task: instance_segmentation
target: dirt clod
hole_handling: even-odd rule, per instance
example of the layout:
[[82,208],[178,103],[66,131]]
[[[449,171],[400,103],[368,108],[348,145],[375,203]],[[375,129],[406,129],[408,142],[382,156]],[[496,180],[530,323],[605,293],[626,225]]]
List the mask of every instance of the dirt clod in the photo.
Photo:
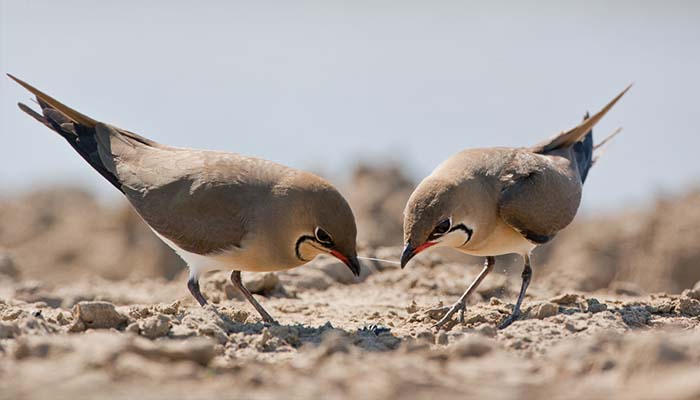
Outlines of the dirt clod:
[[586,299],[585,311],[592,313],[596,313],[600,312],[608,310],[607,309],[607,305],[599,302],[597,299],[593,298],[588,298],[590,299]]
[[106,302],[97,301],[87,302],[80,302],[73,307],[73,312],[75,321],[69,330],[72,332],[78,332],[87,329],[100,329],[121,328],[125,327],[127,321],[127,317],[117,312],[113,304]]
[[171,319],[161,313],[160,315],[148,317],[138,322],[138,326],[140,334],[150,339],[155,339],[159,337],[166,336],[170,330],[172,325],[170,320]]
[[700,301],[696,300],[696,299],[684,296],[680,296],[679,303],[678,307],[680,312],[685,315],[693,317],[700,315]]
[[557,314],[559,310],[559,306],[557,304],[549,302],[539,302],[534,305],[529,309],[528,314],[533,318],[542,319],[553,316]]

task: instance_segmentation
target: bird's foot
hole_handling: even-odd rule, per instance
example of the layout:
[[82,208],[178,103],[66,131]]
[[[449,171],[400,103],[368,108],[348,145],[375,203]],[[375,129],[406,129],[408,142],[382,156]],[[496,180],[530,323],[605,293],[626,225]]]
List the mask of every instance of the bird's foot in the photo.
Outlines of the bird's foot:
[[431,318],[436,319],[442,318],[449,310],[452,307],[448,306],[442,306],[438,307],[432,308],[425,311],[427,315]]
[[498,327],[499,330],[505,329],[509,326],[515,321],[519,319],[521,315],[521,311],[519,309],[515,309],[505,320],[502,321]]
[[262,308],[258,310],[261,317],[265,325],[279,325],[279,323],[268,313]]
[[[463,324],[464,320],[464,314],[466,307],[466,302],[459,301],[450,307],[443,307],[436,309],[429,310],[429,312],[446,310],[445,314],[437,323],[433,325],[433,328],[439,330],[443,328],[447,323],[447,322],[451,321],[451,317],[457,312],[459,312],[458,322]],[[450,328],[453,326],[451,324]]]

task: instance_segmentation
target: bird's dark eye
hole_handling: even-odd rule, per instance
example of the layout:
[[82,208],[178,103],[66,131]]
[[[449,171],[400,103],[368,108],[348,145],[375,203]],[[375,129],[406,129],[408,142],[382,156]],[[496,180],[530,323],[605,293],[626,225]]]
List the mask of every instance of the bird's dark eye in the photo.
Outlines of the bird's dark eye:
[[317,227],[314,233],[316,238],[320,243],[329,245],[333,243],[333,239],[332,238],[326,231],[321,228]]
[[432,235],[437,236],[443,235],[444,234],[448,232],[451,227],[452,224],[451,219],[446,219],[439,223],[435,228],[432,233]]

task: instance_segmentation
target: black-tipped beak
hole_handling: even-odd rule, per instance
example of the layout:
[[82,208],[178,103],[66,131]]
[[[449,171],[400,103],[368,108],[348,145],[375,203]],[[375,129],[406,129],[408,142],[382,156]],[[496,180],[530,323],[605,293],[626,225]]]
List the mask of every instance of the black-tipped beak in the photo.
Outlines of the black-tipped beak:
[[410,244],[411,243],[407,243],[403,251],[400,261],[401,268],[403,269],[406,265],[416,254],[415,250],[414,249]]
[[334,250],[330,253],[344,263],[352,272],[356,277],[359,277],[361,271],[361,267],[359,262],[356,256],[346,256],[337,251]]
[[346,264],[356,277],[359,277],[360,275],[361,270],[361,266],[356,256],[350,256],[352,257],[348,257]]
[[408,262],[415,256],[424,250],[438,243],[433,241],[429,241],[421,245],[416,248],[413,248],[410,243],[407,243],[402,254],[400,262],[402,270]]

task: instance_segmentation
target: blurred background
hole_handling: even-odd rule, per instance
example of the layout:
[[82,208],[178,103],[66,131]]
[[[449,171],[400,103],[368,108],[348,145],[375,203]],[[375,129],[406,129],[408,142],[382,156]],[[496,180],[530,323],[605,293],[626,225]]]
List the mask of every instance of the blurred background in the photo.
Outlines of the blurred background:
[[[542,264],[553,265],[567,285],[589,290],[609,287],[615,282],[630,282],[645,290],[679,290],[699,279],[700,166],[697,94],[700,90],[700,2],[564,2],[402,2],[399,8],[387,2],[208,2],[205,8],[182,1],[92,3],[85,1],[0,1],[0,71],[12,73],[88,115],[171,145],[239,152],[314,171],[339,184],[357,212],[361,241],[366,248],[400,244],[402,208],[415,183],[451,154],[468,147],[530,145],[578,123],[586,110],[597,111],[630,82],[636,85],[594,130],[599,139],[621,125],[624,129],[594,169],[584,191],[581,216],[554,244],[538,252]],[[30,277],[61,280],[88,271],[113,279],[136,275],[172,278],[182,271],[179,260],[147,231],[114,190],[60,138],[19,111],[15,102],[30,100],[27,92],[3,76],[0,82],[0,249],[7,253],[4,270]]]

